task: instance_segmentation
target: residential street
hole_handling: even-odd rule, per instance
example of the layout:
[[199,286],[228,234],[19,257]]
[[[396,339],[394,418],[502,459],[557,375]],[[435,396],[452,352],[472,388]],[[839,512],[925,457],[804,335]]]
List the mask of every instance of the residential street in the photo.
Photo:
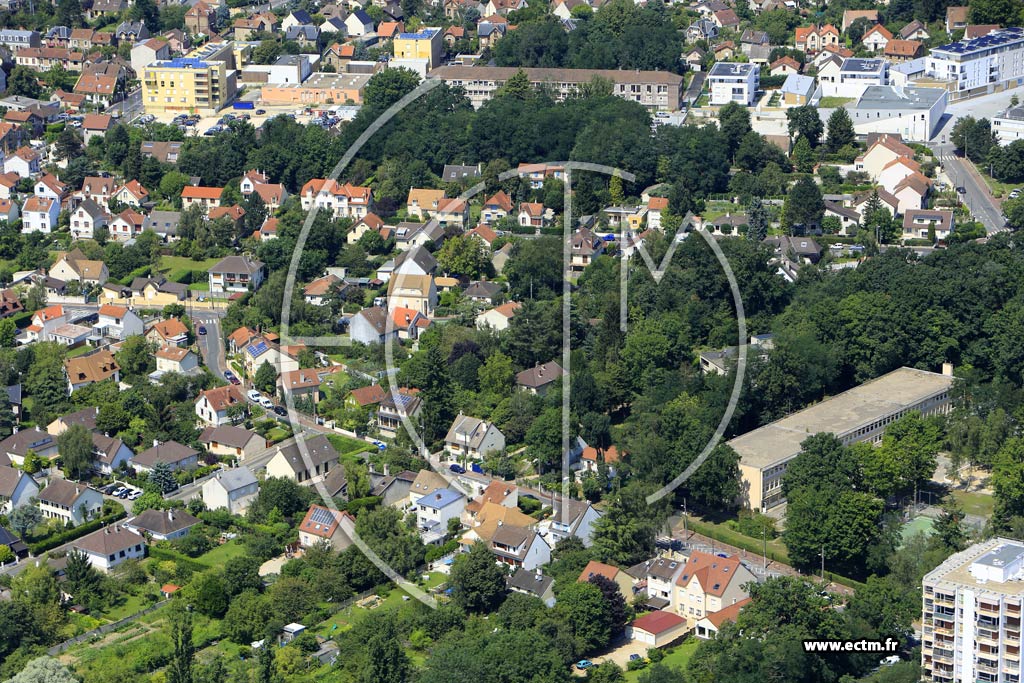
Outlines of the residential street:
[[954,148],[951,143],[941,144],[934,145],[933,151],[938,155],[943,168],[954,186],[966,189],[961,198],[972,213],[985,227],[988,233],[991,234],[1005,230],[1005,220],[1002,216],[1001,202],[990,195],[988,187],[975,168],[961,157],[954,154]]

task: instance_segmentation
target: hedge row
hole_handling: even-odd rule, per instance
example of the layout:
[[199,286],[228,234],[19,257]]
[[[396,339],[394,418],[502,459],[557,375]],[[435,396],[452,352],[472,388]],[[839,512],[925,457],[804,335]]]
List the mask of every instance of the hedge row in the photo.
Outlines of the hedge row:
[[92,520],[72,529],[63,531],[52,535],[41,541],[28,545],[31,555],[37,556],[64,544],[76,540],[105,526],[122,519],[127,516],[127,512],[122,509],[120,512]]
[[186,556],[173,550],[155,545],[150,545],[148,551],[149,557],[161,561],[171,561],[179,565],[188,569],[193,573],[200,573],[210,568],[208,565]]

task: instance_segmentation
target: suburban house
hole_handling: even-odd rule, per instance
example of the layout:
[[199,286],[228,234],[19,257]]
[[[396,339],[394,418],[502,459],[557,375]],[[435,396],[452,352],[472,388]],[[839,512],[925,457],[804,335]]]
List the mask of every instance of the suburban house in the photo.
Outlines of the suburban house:
[[179,347],[188,346],[189,330],[179,318],[168,318],[168,319],[159,321],[151,325],[145,336],[149,342],[158,344]]
[[382,434],[390,438],[394,438],[402,424],[403,418],[415,420],[421,412],[421,400],[415,395],[404,393],[402,389],[389,391],[379,404],[377,415],[377,425]]
[[39,486],[31,476],[19,469],[8,465],[2,465],[0,469],[0,514],[8,515],[16,508],[30,503],[32,498],[36,497],[39,492]]
[[497,222],[511,213],[513,207],[512,200],[504,190],[499,190],[485,201],[481,211],[480,218],[481,222],[485,224],[492,224]]
[[247,467],[243,466],[230,469],[218,471],[216,475],[205,482],[202,487],[202,499],[207,508],[211,510],[224,508],[231,514],[243,514],[257,497],[259,490],[259,484],[257,479]]
[[53,436],[58,436],[69,428],[74,425],[79,425],[91,431],[97,430],[96,421],[99,411],[98,407],[88,407],[81,410],[66,414],[54,420],[47,425],[47,433]]
[[22,208],[22,232],[38,232],[49,233],[56,227],[60,209],[59,202],[52,199],[33,196],[27,199]]
[[840,31],[834,26],[830,24],[805,27],[799,27],[795,29],[795,49],[808,53],[816,53],[830,46],[838,46],[840,42]]
[[416,310],[426,316],[431,316],[438,301],[438,294],[433,277],[428,275],[411,275],[403,273],[396,273],[388,283],[388,308],[408,308]]
[[408,216],[421,220],[425,220],[437,214],[441,201],[446,198],[443,190],[439,190],[416,188],[411,188],[409,191],[406,204],[406,211]]
[[373,344],[384,343],[388,336],[398,339],[398,330],[394,329],[388,331],[388,314],[382,307],[375,306],[366,308],[353,315],[349,323],[349,335],[353,341],[369,345]]
[[551,576],[543,574],[540,568],[532,571],[519,567],[512,576],[507,579],[507,586],[511,591],[535,597],[543,601],[546,606],[550,608],[556,604],[556,598],[553,590],[554,580]]
[[55,263],[48,271],[49,276],[66,282],[76,280],[89,285],[102,285],[109,279],[109,272],[107,266],[103,261],[91,260],[87,259],[80,249],[76,248],[70,252],[64,253],[58,253]]
[[601,463],[607,465],[610,471],[614,472],[615,467],[620,460],[620,456],[616,448],[613,444],[606,449],[602,449],[588,446],[583,449],[581,456],[581,463],[584,472],[597,472]]
[[552,361],[547,363],[535,365],[516,374],[516,386],[521,390],[534,394],[543,396],[556,381],[560,381],[565,372],[556,362]]
[[419,498],[416,503],[417,525],[421,532],[425,543],[440,542],[445,537],[449,520],[454,519],[459,520],[466,505],[466,497],[461,492],[448,488],[439,488]]
[[333,510],[320,505],[312,504],[299,526],[299,543],[301,547],[306,548],[322,543],[329,544],[333,550],[343,550],[352,544],[352,540],[343,528],[343,522],[347,520],[354,528],[355,520],[348,512]]
[[674,605],[677,614],[685,619],[689,630],[693,628],[700,619],[707,615],[718,611],[748,597],[743,585],[756,581],[754,575],[735,557],[723,557],[695,550],[688,559],[684,570],[676,581],[676,594]]
[[604,241],[587,228],[579,228],[572,236],[570,245],[571,255],[571,269],[575,271],[582,271],[598,256],[604,252]]
[[199,452],[193,448],[174,441],[169,441],[161,443],[157,443],[133,457],[132,465],[139,472],[147,473],[153,470],[159,462],[165,464],[173,471],[196,469],[199,464]]
[[903,239],[927,239],[933,242],[947,240],[953,232],[954,215],[952,211],[942,210],[930,210],[912,209],[906,211],[903,218],[903,226],[902,235]]
[[108,221],[106,212],[91,199],[87,198],[80,202],[78,206],[72,213],[70,219],[70,230],[73,237],[77,239],[93,239],[96,229],[107,226]]
[[204,215],[209,213],[210,210],[221,206],[221,198],[224,188],[218,187],[205,187],[189,185],[182,189],[181,193],[182,207],[182,211],[185,211],[193,206],[199,206],[203,211]]
[[368,187],[355,186],[349,183],[341,184],[334,180],[314,178],[308,181],[303,187],[300,194],[302,209],[308,211],[314,207],[330,209],[334,218],[351,218],[355,220],[365,218],[373,207],[372,189]]
[[203,430],[199,437],[199,441],[207,450],[210,454],[220,457],[224,456],[233,457],[243,462],[247,458],[263,451],[268,447],[267,440],[254,432],[232,425],[225,425],[216,427],[209,427]]
[[155,541],[172,540],[187,534],[191,528],[201,523],[199,519],[184,510],[168,509],[169,510],[149,509],[124,523],[125,528],[150,538]]
[[452,460],[464,460],[469,459],[480,460],[490,454],[498,453],[505,448],[505,438],[501,431],[493,424],[474,417],[460,414],[454,420],[445,438],[444,449]]
[[52,333],[59,327],[67,323],[67,316],[61,304],[54,304],[33,313],[30,325],[25,329],[27,341],[50,341]]
[[589,502],[564,498],[554,501],[552,516],[546,522],[547,532],[554,546],[561,540],[573,536],[578,537],[588,548],[591,544],[591,537],[594,525],[601,515]]
[[659,557],[645,562],[643,576],[647,584],[646,592],[648,597],[646,605],[656,609],[664,609],[672,605],[675,598],[675,582],[686,566],[687,558],[680,559],[673,557]]
[[120,369],[112,353],[108,350],[104,349],[92,353],[88,355],[65,359],[65,371],[67,375],[69,384],[69,393],[90,384],[112,378],[116,382],[120,382]]
[[103,474],[110,475],[130,463],[134,456],[133,451],[120,439],[93,432],[92,436],[93,446],[93,469]]
[[551,547],[548,543],[540,534],[533,530],[521,527],[501,525],[497,527],[488,541],[488,546],[498,562],[514,569],[521,568],[532,571],[550,562]]
[[713,639],[724,624],[737,621],[736,619],[743,607],[750,603],[751,598],[744,598],[717,612],[705,615],[702,619],[697,622],[694,631],[695,636],[702,639]]
[[862,37],[862,44],[869,50],[873,52],[878,52],[885,49],[890,40],[893,38],[892,33],[882,25],[878,24],[867,30]]
[[631,576],[624,571],[614,566],[591,559],[582,571],[576,582],[586,582],[595,576],[601,576],[616,584],[623,597],[628,601],[633,597],[633,580]]
[[268,477],[287,478],[302,484],[307,482],[311,483],[327,474],[338,462],[338,454],[325,435],[321,434],[305,441],[301,446],[297,441],[283,448],[279,446],[276,453],[267,464],[266,469]]
[[158,378],[167,373],[191,374],[200,370],[201,363],[198,355],[190,349],[169,345],[163,345],[155,352],[156,364],[156,371],[149,376]]
[[221,294],[233,292],[240,292],[255,291],[261,285],[265,275],[264,266],[262,262],[247,255],[226,257],[211,268],[209,272],[209,282],[211,294]]
[[199,419],[208,425],[217,426],[231,424],[239,419],[247,410],[245,400],[240,389],[234,385],[228,385],[201,392],[195,403],[195,411]]
[[65,523],[69,522],[74,526],[78,526],[85,522],[100,516],[103,505],[103,495],[98,491],[81,484],[77,484],[61,478],[53,478],[43,490],[38,493],[39,506],[44,519],[58,519]]
[[293,370],[281,373],[277,380],[277,385],[280,395],[285,398],[291,397],[294,401],[303,398],[309,398],[314,404],[319,403],[321,396],[320,388],[327,377],[342,371],[342,366],[333,366],[326,368],[313,368]]
[[115,524],[109,527],[105,527],[74,541],[71,548],[85,554],[90,564],[99,571],[108,572],[130,559],[141,559],[145,557],[146,547],[146,541],[143,536],[127,528],[122,524]]
[[479,330],[489,328],[497,332],[503,332],[508,329],[517,311],[522,308],[522,304],[517,301],[510,301],[494,308],[489,308],[476,316],[476,328]]
[[145,330],[145,326],[141,318],[131,309],[127,307],[109,304],[105,304],[98,309],[98,319],[94,326],[95,330],[103,336],[123,340],[131,336],[143,334]]

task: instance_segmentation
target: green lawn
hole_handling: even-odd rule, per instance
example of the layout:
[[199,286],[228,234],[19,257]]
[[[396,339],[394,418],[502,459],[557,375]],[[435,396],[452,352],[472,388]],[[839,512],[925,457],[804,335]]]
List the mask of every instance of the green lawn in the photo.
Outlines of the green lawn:
[[170,280],[178,282],[188,274],[193,271],[207,271],[221,259],[215,258],[211,258],[200,261],[196,261],[188,257],[172,256],[163,256],[160,260],[158,271],[162,273]]
[[197,558],[198,561],[211,567],[221,567],[230,559],[244,555],[246,551],[244,546],[236,540],[232,540],[220,545]]
[[144,595],[127,595],[124,603],[103,614],[103,618],[110,622],[114,622],[137,613],[149,606],[153,602]]
[[961,506],[966,514],[987,517],[991,516],[994,509],[994,499],[990,494],[978,492],[969,492],[953,489],[952,494],[953,496]]
[[[685,669],[688,662],[699,645],[700,641],[695,638],[690,638],[681,644],[675,647],[672,652],[666,655],[661,663],[664,665],[677,669]],[[635,671],[626,671],[624,677],[626,681],[631,683],[638,680],[643,670],[637,670]]]
[[361,452],[371,450],[373,446],[361,440],[352,438],[338,434],[328,434],[327,438],[342,457],[355,455]]
[[72,358],[87,354],[88,353],[93,350],[93,348],[85,344],[77,347],[69,350],[66,355],[67,358]]
[[194,283],[189,285],[190,290],[194,291],[209,292],[209,282]]
[[822,97],[818,105],[819,108],[837,108],[854,101],[852,98],[847,98],[831,96],[829,97]]

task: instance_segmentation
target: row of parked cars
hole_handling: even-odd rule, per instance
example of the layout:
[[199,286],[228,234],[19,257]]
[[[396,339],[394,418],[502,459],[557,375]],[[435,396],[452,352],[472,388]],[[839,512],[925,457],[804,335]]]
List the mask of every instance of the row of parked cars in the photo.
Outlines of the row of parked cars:
[[133,501],[140,497],[143,493],[142,489],[137,489],[130,486],[124,485],[118,482],[115,482],[100,489],[101,493],[122,499]]

